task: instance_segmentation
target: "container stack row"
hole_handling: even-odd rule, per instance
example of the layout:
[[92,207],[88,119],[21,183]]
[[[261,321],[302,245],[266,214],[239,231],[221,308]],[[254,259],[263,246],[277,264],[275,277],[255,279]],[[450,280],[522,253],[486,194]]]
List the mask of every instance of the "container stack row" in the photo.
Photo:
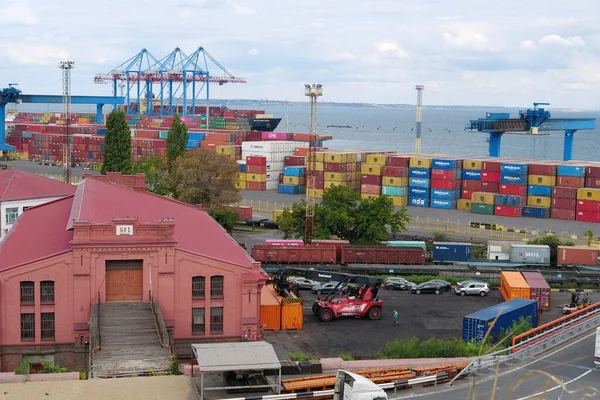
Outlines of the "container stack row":
[[[410,160],[408,157],[395,155],[387,155],[385,162],[385,166],[383,167],[382,184],[382,194],[390,196],[394,205],[400,207],[408,205],[408,173]],[[372,155],[369,157],[376,157]]]
[[431,175],[432,158],[424,157],[411,157],[409,164],[408,201],[408,205],[422,207],[430,207]]
[[527,193],[528,165],[523,163],[502,163],[500,167],[500,178],[499,193],[495,198],[495,208],[494,215],[513,217],[521,217],[523,208],[526,203]]
[[305,193],[306,181],[306,157],[293,155],[284,157],[284,167],[281,182],[278,187],[278,192],[286,194],[301,194]]
[[600,189],[592,188],[581,188],[577,190],[577,197],[576,220],[586,222],[600,222]]
[[457,199],[461,198],[462,178],[462,170],[463,160],[450,158],[432,158],[430,200],[430,204],[432,208],[447,209],[457,209]]
[[481,190],[482,182],[481,183],[482,170],[482,160],[466,159],[463,160],[462,181],[462,187],[460,199],[457,200],[457,208],[461,210],[471,211],[471,201],[473,193]]

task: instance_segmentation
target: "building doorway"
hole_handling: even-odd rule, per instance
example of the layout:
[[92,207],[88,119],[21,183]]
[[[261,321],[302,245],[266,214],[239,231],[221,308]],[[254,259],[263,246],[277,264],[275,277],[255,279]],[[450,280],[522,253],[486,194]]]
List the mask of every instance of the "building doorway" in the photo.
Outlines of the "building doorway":
[[106,301],[139,301],[143,299],[143,260],[106,260]]

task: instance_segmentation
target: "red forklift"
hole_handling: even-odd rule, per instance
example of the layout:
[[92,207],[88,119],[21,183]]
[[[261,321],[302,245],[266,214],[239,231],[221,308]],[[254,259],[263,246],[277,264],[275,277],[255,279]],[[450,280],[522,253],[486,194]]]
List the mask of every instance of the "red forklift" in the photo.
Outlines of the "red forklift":
[[362,318],[366,317],[372,320],[377,320],[381,318],[383,306],[383,302],[378,297],[378,292],[382,284],[382,279],[380,278],[321,270],[294,268],[283,268],[274,282],[277,292],[283,297],[288,297],[293,289],[289,277],[294,276],[301,277],[317,281],[329,280],[338,284],[316,299],[311,310],[325,323],[335,319],[346,317]]

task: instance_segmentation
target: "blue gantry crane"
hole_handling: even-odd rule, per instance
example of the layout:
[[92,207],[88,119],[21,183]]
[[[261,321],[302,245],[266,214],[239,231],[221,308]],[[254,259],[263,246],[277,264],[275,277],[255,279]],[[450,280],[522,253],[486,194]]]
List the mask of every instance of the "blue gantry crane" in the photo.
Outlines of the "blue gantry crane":
[[540,106],[549,105],[549,103],[533,103],[533,109],[519,110],[519,118],[510,118],[510,113],[487,113],[485,118],[470,121],[470,126],[466,126],[466,130],[472,130],[489,133],[489,157],[500,157],[501,139],[504,133],[522,133],[535,135],[541,132],[552,131],[564,131],[564,142],[563,159],[567,161],[572,159],[573,137],[575,132],[579,130],[591,130],[596,128],[596,118],[551,118],[551,113]]
[[[9,84],[8,88],[0,90],[0,117],[2,120],[0,124],[0,151],[15,151],[14,147],[6,144],[5,139],[5,125],[4,120],[6,113],[6,105],[10,103],[28,103],[45,104],[54,103],[59,104],[63,103],[63,95],[29,95],[23,94],[20,90],[16,88],[16,84]],[[102,125],[102,109],[104,105],[123,105],[124,97],[104,96],[71,96],[71,104],[96,104],[97,110],[97,123]]]

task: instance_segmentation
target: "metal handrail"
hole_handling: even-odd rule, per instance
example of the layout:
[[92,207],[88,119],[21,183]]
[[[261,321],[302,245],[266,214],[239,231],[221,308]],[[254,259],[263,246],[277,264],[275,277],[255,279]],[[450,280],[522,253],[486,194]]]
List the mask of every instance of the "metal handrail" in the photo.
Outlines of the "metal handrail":
[[162,313],[159,305],[154,303],[152,292],[153,291],[149,290],[149,301],[152,314],[156,329],[158,334],[161,346],[168,348],[171,354],[173,354],[173,348],[170,336],[167,330],[162,317]]
[[98,302],[97,313],[98,317],[97,319],[98,339],[98,346],[101,347],[102,340],[101,339],[100,321],[101,315],[101,304],[100,291],[98,291]]

